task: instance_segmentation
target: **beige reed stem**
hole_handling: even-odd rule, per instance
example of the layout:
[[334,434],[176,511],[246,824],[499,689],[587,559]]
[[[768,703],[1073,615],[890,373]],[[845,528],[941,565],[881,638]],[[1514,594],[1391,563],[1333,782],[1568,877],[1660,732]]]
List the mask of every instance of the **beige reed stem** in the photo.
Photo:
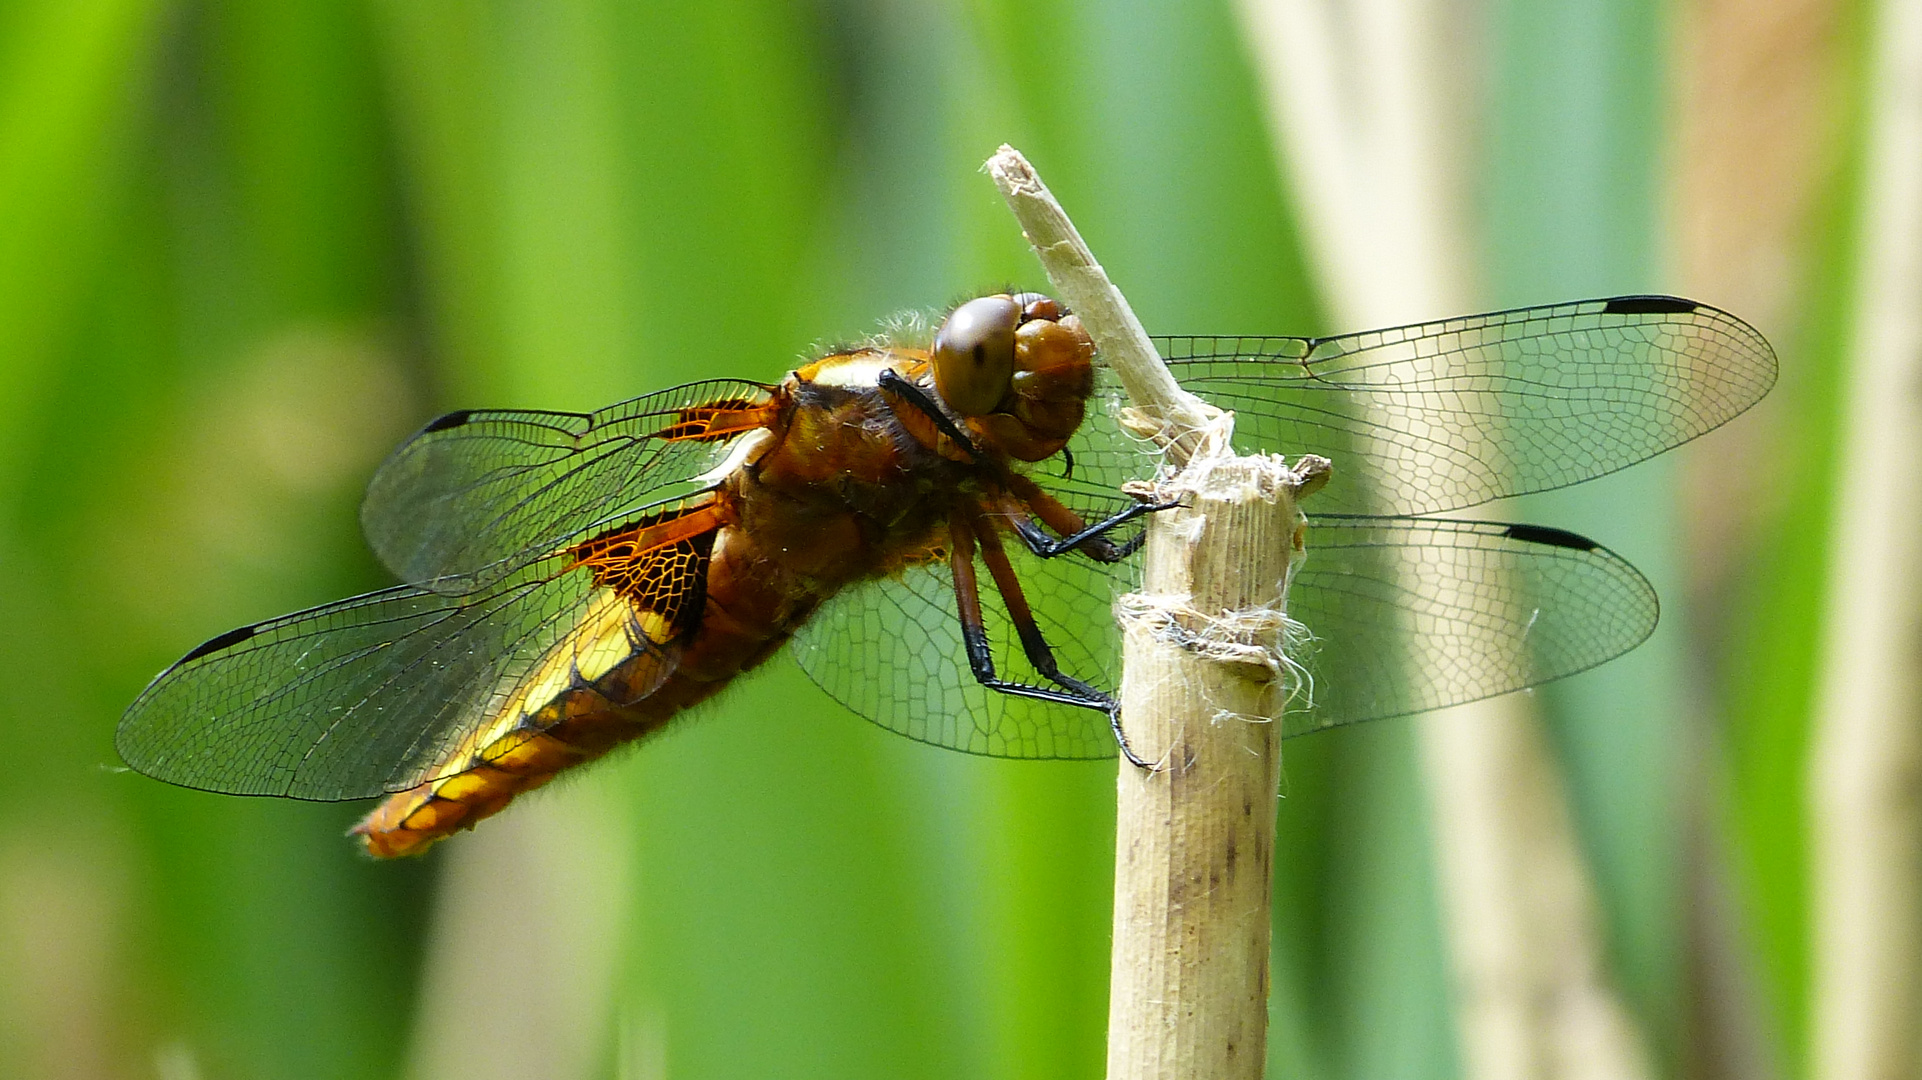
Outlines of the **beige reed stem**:
[[1125,632],[1122,716],[1136,753],[1160,763],[1153,772],[1122,762],[1118,779],[1118,829],[1108,1068],[1109,1080],[1257,1080],[1265,1073],[1271,882],[1279,761],[1276,725],[1284,694],[1281,644],[1287,579],[1301,553],[1302,519],[1295,499],[1325,476],[1326,462],[1313,459],[1291,471],[1279,458],[1232,456],[1232,418],[1178,389],[1127,305],[1027,162],[1006,146],[987,164],[1066,304],[1077,313],[1130,394],[1137,428],[1157,438],[1181,470],[1157,483],[1157,496],[1184,503],[1151,519],[1145,551],[1144,591],[1117,604]]

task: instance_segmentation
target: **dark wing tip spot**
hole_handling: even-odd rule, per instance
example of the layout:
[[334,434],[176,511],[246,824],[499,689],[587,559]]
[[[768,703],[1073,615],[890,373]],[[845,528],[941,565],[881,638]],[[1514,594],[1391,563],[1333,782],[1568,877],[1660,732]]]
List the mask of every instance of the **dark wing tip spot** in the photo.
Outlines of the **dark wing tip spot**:
[[437,432],[461,426],[467,423],[473,414],[474,410],[459,410],[439,417],[432,421],[422,430],[422,434]]
[[1684,314],[1693,312],[1701,306],[1694,301],[1663,295],[1620,296],[1606,301],[1604,312],[1608,314],[1638,315],[1643,314]]
[[185,663],[210,654],[223,650],[247,640],[255,635],[257,628],[253,626],[246,626],[223,633],[203,643],[183,657],[181,663]]
[[1507,527],[1506,534],[1509,538],[1524,542],[1541,544],[1583,551],[1592,551],[1599,547],[1596,542],[1578,534],[1557,528],[1524,524],[1514,524]]

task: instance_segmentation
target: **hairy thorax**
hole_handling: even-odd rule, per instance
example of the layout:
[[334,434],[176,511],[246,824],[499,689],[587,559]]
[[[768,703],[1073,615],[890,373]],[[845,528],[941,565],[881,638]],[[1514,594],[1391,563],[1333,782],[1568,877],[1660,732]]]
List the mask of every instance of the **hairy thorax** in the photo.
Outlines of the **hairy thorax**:
[[973,490],[976,469],[943,455],[934,431],[917,432],[875,380],[900,360],[894,353],[864,352],[828,358],[792,374],[779,391],[786,399],[782,422],[769,431],[765,446],[729,478],[724,489],[738,519],[736,529],[779,574],[793,576],[795,586],[824,594],[859,579],[892,573],[906,562],[920,561],[942,548],[947,516],[956,500]]

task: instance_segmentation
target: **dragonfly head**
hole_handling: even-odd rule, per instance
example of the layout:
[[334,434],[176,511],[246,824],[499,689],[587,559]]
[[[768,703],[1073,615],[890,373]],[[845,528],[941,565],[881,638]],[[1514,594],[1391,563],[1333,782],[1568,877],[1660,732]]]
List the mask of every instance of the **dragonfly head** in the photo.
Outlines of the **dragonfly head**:
[[964,416],[975,435],[1018,460],[1037,461],[1059,452],[1080,425],[1093,384],[1094,345],[1076,317],[1065,312],[1057,301],[1034,292],[980,297],[960,305],[945,319],[936,335],[931,360],[936,391],[950,408]]

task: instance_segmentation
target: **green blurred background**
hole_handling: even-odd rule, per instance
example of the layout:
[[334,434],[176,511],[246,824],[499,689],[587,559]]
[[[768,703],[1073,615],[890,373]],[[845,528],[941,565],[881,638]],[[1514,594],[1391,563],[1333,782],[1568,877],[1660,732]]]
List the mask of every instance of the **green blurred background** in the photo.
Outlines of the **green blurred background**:
[[[695,376],[777,377],[817,342],[862,335],[891,312],[935,308],[983,285],[1045,283],[979,164],[1003,140],[1028,152],[1153,331],[1310,333],[1337,330],[1323,315],[1235,9],[1226,4],[850,0],[645,5],[604,0],[8,0],[0,5],[0,734],[12,763],[0,778],[0,1077],[1073,1077],[1102,1070],[1113,847],[1113,767],[972,759],[895,738],[835,707],[783,659],[656,744],[562,784],[419,861],[376,866],[341,836],[363,808],[227,798],[173,789],[118,769],[110,738],[120,712],[156,670],[219,630],[386,583],[356,533],[357,496],[386,450],[434,413],[469,404],[586,409]],[[1589,532],[1635,560],[1664,592],[1664,628],[1633,657],[1543,694],[1601,900],[1608,962],[1665,1076],[1800,1075],[1809,972],[1802,790],[1822,578],[1823,496],[1843,324],[1863,31],[1846,5],[1792,4],[1805,52],[1773,62],[1809,86],[1807,114],[1735,132],[1700,118],[1699,73],[1735,41],[1716,5],[1507,0],[1489,6],[1481,196],[1491,290],[1500,305],[1666,289],[1736,309],[1768,332],[1785,359],[1777,399],[1709,457],[1761,453],[1804,501],[1727,509],[1679,457],[1527,505],[1528,517]],[[1394,721],[1289,743],[1277,865],[1274,1075],[1359,1078],[1460,1076],[1426,818],[1408,724]],[[1689,254],[1718,212],[1700,162],[1801,160],[1763,310]]]

